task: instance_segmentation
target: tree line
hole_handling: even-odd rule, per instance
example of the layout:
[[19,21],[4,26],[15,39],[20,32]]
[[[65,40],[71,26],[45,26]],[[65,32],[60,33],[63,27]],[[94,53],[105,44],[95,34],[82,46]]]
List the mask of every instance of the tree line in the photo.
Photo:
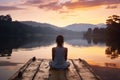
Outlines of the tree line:
[[116,40],[115,39],[117,40],[120,39],[119,34],[120,36],[120,16],[116,15],[111,15],[113,16],[109,16],[107,20],[106,18],[106,26],[108,27],[104,28],[99,28],[97,27],[93,29],[89,28],[88,29],[85,33],[84,36],[87,37],[100,37],[100,38],[102,37],[106,38],[104,37],[109,38]]
[[120,16],[116,15],[111,15],[113,16],[109,16],[106,20],[106,26],[108,27],[104,28],[94,28],[93,31],[90,27],[87,31],[86,33],[85,31],[84,37],[86,37],[88,39],[92,38],[95,39],[93,38],[105,39],[106,45],[110,48],[111,52],[113,52],[118,51],[120,54]]

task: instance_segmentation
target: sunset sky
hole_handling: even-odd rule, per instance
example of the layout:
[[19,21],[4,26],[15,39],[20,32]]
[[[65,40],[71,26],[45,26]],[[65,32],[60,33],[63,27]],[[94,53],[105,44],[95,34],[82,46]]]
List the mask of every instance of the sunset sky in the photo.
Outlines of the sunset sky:
[[0,0],[0,15],[4,15],[9,14],[12,16],[13,20],[24,21],[35,21],[43,23],[48,23],[61,27],[71,24],[78,23],[89,23],[94,24],[105,23],[108,16],[115,14],[120,16],[120,0]]

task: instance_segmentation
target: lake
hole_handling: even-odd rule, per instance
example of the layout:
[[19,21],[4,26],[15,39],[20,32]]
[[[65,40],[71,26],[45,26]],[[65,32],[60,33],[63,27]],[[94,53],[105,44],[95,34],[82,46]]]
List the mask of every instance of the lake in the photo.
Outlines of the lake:
[[[12,38],[6,39],[8,38],[2,39],[0,41],[0,80],[5,80],[9,79],[9,77],[13,75],[21,66],[31,58],[34,56],[38,58],[52,59],[51,58],[51,51],[52,47],[56,46],[55,39],[55,37],[47,36],[41,36],[43,37],[34,38],[16,39]],[[120,69],[120,59],[119,54],[114,55],[112,51],[111,55],[109,52],[107,55],[106,50],[108,47],[104,41],[98,40],[93,40],[85,39],[80,36],[81,37],[66,37],[65,40],[64,46],[68,48],[68,59],[76,59],[80,58],[86,60],[91,66],[95,66],[99,67],[115,69]],[[104,78],[102,79],[106,80],[108,79]],[[118,79],[113,79],[115,80],[119,79],[117,78]],[[108,77],[107,75],[106,77]],[[112,73],[112,70],[111,71]]]

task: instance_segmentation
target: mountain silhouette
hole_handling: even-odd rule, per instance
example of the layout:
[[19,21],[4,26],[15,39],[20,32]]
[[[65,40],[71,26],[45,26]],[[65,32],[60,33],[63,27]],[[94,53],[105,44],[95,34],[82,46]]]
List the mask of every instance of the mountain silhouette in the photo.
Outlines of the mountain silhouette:
[[87,31],[89,27],[90,28],[93,29],[97,27],[104,28],[106,27],[106,25],[101,23],[101,24],[96,25],[92,24],[82,23],[78,23],[80,24],[72,24],[65,27],[64,26],[65,29],[79,32],[83,31]]

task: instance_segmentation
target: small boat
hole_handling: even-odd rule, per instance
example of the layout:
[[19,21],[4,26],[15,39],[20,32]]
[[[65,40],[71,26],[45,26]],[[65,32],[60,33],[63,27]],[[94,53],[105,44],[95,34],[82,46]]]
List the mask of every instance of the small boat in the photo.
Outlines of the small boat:
[[50,61],[52,60],[50,59],[41,59],[33,57],[34,58],[32,58],[25,64],[12,76],[7,80],[101,80],[101,78],[93,72],[92,68],[90,66],[85,60],[81,59],[71,59],[67,60],[70,62],[70,67],[68,69],[64,70],[61,69],[61,70],[50,69],[49,62]]

